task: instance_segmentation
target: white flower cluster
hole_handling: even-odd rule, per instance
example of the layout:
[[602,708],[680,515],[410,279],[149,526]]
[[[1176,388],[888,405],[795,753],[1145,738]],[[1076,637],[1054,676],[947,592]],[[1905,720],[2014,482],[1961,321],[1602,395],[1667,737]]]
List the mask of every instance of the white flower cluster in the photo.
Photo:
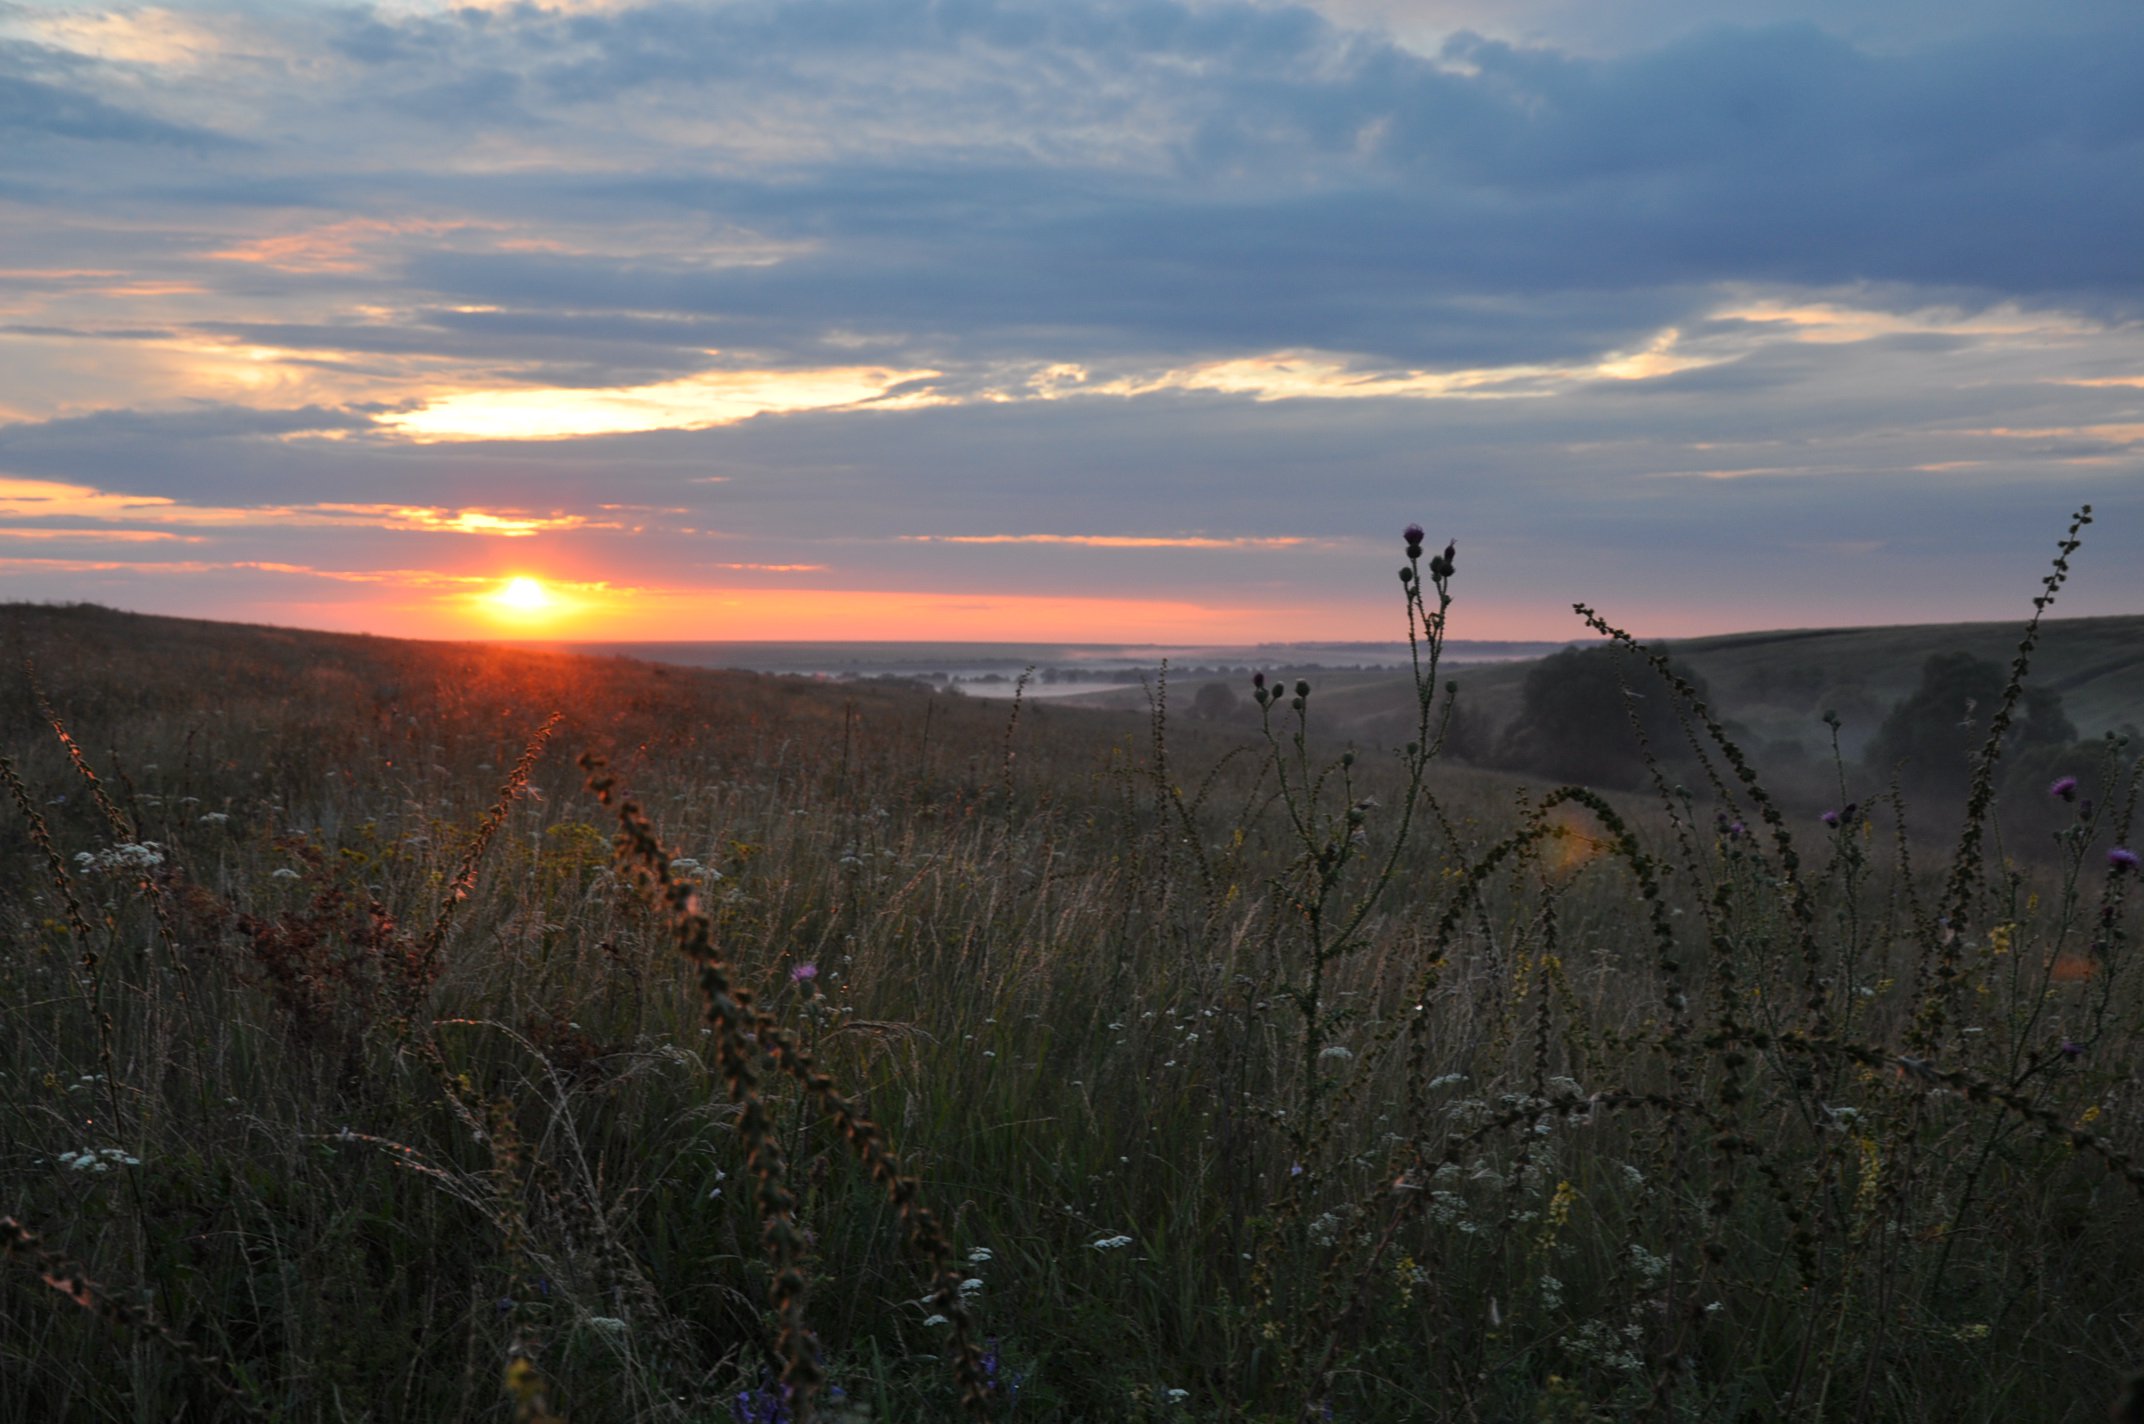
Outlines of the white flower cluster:
[[163,847],[154,842],[119,844],[98,852],[79,852],[74,858],[83,874],[96,875],[142,874],[164,863]]
[[1095,1240],[1089,1244],[1090,1248],[1103,1251],[1119,1249],[1133,1244],[1133,1237],[1126,1235],[1112,1235]]
[[116,1166],[140,1166],[140,1159],[118,1148],[101,1148],[61,1154],[56,1160],[61,1165],[73,1171],[100,1174],[106,1173]]
[[1619,1330],[1602,1321],[1590,1320],[1580,1324],[1575,1331],[1565,1337],[1565,1346],[1574,1358],[1629,1376],[1642,1376],[1647,1368],[1637,1350],[1643,1338],[1643,1330],[1635,1325],[1626,1325]]

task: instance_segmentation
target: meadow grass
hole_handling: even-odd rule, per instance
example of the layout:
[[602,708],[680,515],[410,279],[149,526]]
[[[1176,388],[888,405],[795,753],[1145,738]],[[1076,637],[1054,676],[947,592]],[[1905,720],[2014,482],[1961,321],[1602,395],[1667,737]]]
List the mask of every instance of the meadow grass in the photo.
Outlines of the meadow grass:
[[[2143,1002],[2130,930],[2139,763],[2117,740],[2072,770],[2054,862],[2005,859],[1993,790],[2001,729],[1990,736],[1962,835],[1907,823],[1902,796],[1841,764],[1834,817],[1785,812],[1706,707],[1684,707],[1698,773],[1626,796],[1444,767],[1437,753],[1453,700],[1438,663],[1457,573],[1410,537],[1402,594],[1418,658],[1406,745],[1354,749],[1321,736],[1317,688],[1259,688],[1257,731],[1172,719],[1164,680],[1146,718],[493,649],[221,627],[75,608],[13,609],[0,934],[0,1419],[1054,1420],[2096,1419],[2144,1353]],[[2081,522],[2041,596],[2058,594]]]

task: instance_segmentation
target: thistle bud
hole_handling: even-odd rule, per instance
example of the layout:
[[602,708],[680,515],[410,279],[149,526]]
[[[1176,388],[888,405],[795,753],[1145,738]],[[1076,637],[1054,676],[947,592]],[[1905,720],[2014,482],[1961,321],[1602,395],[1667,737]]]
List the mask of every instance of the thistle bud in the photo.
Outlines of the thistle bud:
[[1311,686],[1307,680],[1298,680],[1295,685],[1295,693],[1297,697],[1302,698],[1307,697],[1311,691]]

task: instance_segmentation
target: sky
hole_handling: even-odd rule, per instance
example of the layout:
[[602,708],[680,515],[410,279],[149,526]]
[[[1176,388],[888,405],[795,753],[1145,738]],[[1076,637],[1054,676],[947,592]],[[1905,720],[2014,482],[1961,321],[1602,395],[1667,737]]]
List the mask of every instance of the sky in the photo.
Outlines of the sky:
[[1458,543],[1454,637],[1577,638],[1576,600],[1643,634],[2023,617],[2073,508],[2097,513],[2060,614],[2144,613],[2144,10],[2129,0],[1311,0],[567,0],[467,5],[246,0],[164,7],[0,0],[0,597],[412,636],[1213,643],[1402,637],[1401,528]]

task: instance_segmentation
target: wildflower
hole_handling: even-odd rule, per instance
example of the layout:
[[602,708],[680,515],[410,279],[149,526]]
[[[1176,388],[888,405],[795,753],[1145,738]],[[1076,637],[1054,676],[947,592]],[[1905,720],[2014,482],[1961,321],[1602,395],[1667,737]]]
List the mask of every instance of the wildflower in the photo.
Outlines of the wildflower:
[[2107,853],[2107,862],[2111,870],[2117,872],[2136,869],[2139,864],[2139,855],[2134,851],[2125,847],[2113,847]]
[[1433,558],[1430,565],[1432,576],[1440,580],[1449,579],[1454,572],[1456,557],[1456,541],[1448,542],[1442,555]]
[[2075,776],[2065,775],[2052,782],[2047,790],[2050,796],[2068,802],[2075,801],[2079,783]]
[[1165,1391],[1164,1398],[1165,1402],[1172,1405],[1182,1404],[1189,1399],[1189,1391],[1182,1388],[1172,1388]]
[[1342,1045],[1332,1044],[1322,1049],[1319,1054],[1320,1059],[1330,1059],[1344,1062],[1352,1060],[1354,1056],[1351,1050]]
[[948,1316],[935,1313],[923,1319],[922,1325],[927,1328],[949,1324]]
[[1101,1238],[1089,1243],[1090,1248],[1104,1251],[1120,1249],[1133,1243],[1133,1237],[1119,1234]]
[[591,1316],[587,1319],[589,1325],[607,1334],[622,1335],[627,1329],[627,1323],[623,1318],[603,1316]]
[[806,982],[816,979],[819,971],[817,965],[812,962],[803,962],[792,967],[790,974],[791,982]]
[[1417,523],[1409,523],[1403,531],[1403,535],[1409,558],[1418,558],[1421,554],[1425,533],[1421,525]]
[[741,1424],[790,1424],[792,1416],[787,1406],[788,1386],[768,1387],[743,1390],[736,1395],[733,1406],[733,1417]]
[[121,843],[97,853],[79,852],[74,858],[85,874],[144,873],[165,862],[161,846],[156,842]]
[[2065,1039],[2060,1042],[2058,1050],[2063,1058],[2073,1061],[2082,1057],[2085,1051],[2084,1046],[2073,1040]]
[[1829,828],[1836,828],[1841,822],[1840,814],[1834,810],[1826,810],[1821,816],[1822,823]]

